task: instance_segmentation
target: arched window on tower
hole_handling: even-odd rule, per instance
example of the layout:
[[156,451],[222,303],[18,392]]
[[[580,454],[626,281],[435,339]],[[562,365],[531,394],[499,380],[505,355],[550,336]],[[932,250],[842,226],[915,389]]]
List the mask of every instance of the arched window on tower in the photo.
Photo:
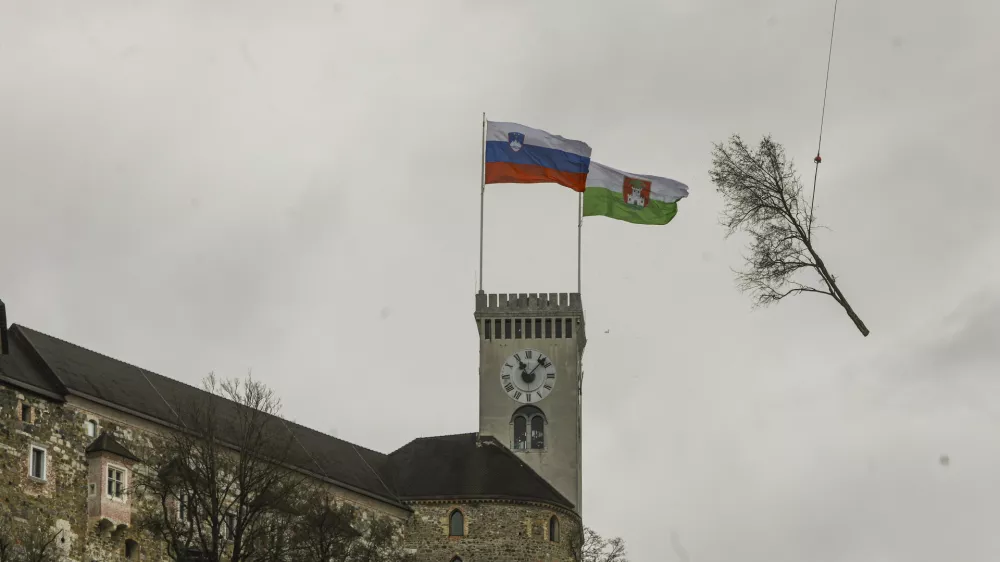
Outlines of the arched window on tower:
[[512,417],[513,435],[512,445],[514,450],[543,450],[545,446],[544,434],[547,420],[544,414],[538,407],[528,405],[522,407],[515,411]]
[[527,448],[527,421],[524,416],[516,415],[513,420],[514,430],[513,448],[516,450],[523,450]]
[[559,523],[557,517],[553,515],[549,521],[549,540],[553,542],[559,542]]
[[464,536],[464,515],[460,510],[456,509],[450,514],[449,521],[449,536]]

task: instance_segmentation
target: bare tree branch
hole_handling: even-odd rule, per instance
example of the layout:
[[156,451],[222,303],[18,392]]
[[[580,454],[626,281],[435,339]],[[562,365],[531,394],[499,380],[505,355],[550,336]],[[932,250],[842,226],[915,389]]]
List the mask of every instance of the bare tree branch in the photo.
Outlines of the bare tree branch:
[[[786,159],[784,149],[768,136],[764,136],[755,152],[737,135],[733,135],[726,144],[716,144],[713,148],[713,166],[709,174],[725,202],[720,222],[727,229],[726,237],[742,231],[750,236],[749,255],[744,256],[747,268],[736,272],[737,286],[754,298],[754,307],[770,305],[792,295],[804,293],[827,294],[840,305],[865,337],[870,332],[851,307],[814,247],[811,237],[815,225],[809,221],[801,183],[792,163]],[[820,286],[813,286],[795,279],[804,271],[810,271],[819,277]]]

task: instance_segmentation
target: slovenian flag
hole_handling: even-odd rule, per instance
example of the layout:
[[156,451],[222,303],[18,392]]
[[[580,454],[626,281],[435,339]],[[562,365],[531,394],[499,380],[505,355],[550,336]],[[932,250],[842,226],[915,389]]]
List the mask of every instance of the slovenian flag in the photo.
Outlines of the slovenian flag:
[[485,183],[556,183],[580,192],[585,191],[590,164],[591,147],[582,141],[572,140],[540,130],[509,122],[488,122],[485,141]]

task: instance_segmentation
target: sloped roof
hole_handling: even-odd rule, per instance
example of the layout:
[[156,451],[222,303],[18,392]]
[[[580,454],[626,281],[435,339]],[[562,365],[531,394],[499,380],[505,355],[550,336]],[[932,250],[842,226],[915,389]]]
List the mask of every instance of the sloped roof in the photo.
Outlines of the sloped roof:
[[[543,502],[571,509],[573,504],[503,445],[489,436],[477,440],[474,433],[447,436],[418,438],[389,455],[359,446],[277,417],[281,424],[270,424],[270,429],[281,442],[289,444],[288,461],[295,466],[400,507],[408,500],[435,499],[502,499]],[[0,356],[0,379],[57,400],[64,400],[67,395],[77,395],[133,415],[174,427],[180,427],[188,416],[182,406],[203,401],[210,395],[205,391],[20,325],[12,325],[10,354]],[[212,406],[224,422],[236,419],[239,405],[219,397]],[[128,458],[136,458],[111,437],[103,435],[89,447],[102,447]]]
[[140,460],[125,447],[116,440],[112,435],[105,431],[101,433],[99,437],[86,448],[85,452],[89,454],[92,453],[106,452],[128,459],[139,462]]
[[[20,325],[13,325],[11,331],[30,345],[40,358],[43,370],[49,370],[49,376],[21,374],[21,378],[54,379],[61,383],[69,394],[75,394],[177,428],[187,412],[183,406],[204,401],[208,394],[203,390],[143,369]],[[281,442],[290,443],[288,460],[291,464],[347,486],[394,503],[399,502],[394,493],[384,485],[380,475],[366,462],[366,457],[376,460],[384,454],[368,450],[283,419],[280,424],[275,424],[274,431],[282,431]],[[223,418],[235,419],[238,405],[220,398],[212,404]]]
[[572,510],[573,504],[507,448],[492,437],[482,436],[477,439],[477,433],[418,438],[390,454],[386,474],[402,500],[459,499],[504,499],[526,501],[542,501]]

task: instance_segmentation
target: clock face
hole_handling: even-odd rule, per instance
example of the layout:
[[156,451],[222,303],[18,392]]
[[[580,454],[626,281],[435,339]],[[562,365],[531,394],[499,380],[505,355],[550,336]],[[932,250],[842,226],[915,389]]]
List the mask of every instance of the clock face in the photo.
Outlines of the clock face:
[[500,371],[501,385],[510,398],[521,403],[532,403],[541,401],[551,393],[556,381],[556,370],[552,361],[538,350],[526,349],[513,354],[507,358]]

